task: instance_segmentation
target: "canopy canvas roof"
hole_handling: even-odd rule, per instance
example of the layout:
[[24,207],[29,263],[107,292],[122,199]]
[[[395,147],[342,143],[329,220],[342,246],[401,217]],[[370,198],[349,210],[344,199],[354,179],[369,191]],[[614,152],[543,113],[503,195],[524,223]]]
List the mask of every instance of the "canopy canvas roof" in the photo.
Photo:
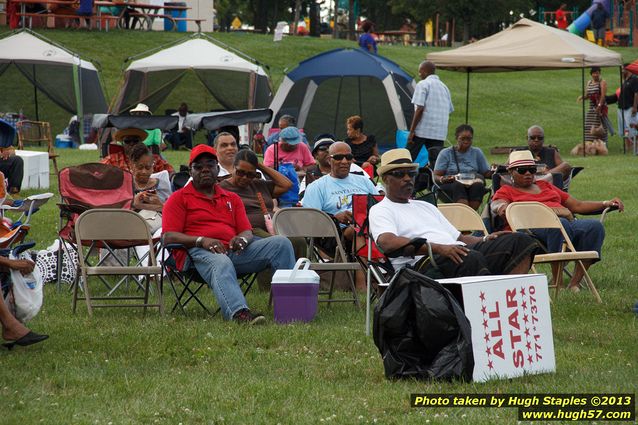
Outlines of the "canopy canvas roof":
[[151,110],[156,110],[175,88],[188,72],[194,72],[197,78],[223,109],[230,110],[261,108],[268,106],[272,95],[270,80],[262,67],[240,52],[234,52],[218,45],[214,39],[203,35],[198,35],[181,41],[176,44],[144,57],[131,61],[124,73],[124,81],[112,109],[113,113],[122,113],[141,103],[147,104]]
[[468,72],[498,72],[532,70],[581,68],[594,66],[607,67],[622,65],[622,58],[620,54],[599,46],[571,33],[523,18],[505,30],[486,38],[456,49],[428,54],[427,59],[435,63],[437,68]]
[[273,119],[266,125],[265,134],[272,128],[276,128],[279,118],[286,114],[294,116],[297,120],[297,126],[303,129],[310,140],[322,133],[331,133],[341,140],[346,137],[346,118],[355,115],[361,116],[364,122],[364,133],[375,135],[380,149],[384,150],[395,146],[396,130],[407,130],[412,119],[413,111],[411,100],[415,85],[413,78],[394,62],[382,56],[370,54],[361,49],[335,49],[306,59],[286,75],[269,108],[273,110]]
[[[85,113],[103,113],[107,111],[107,105],[97,70],[91,62],[82,59],[79,55],[28,30],[24,30],[0,39],[0,84],[4,84],[2,77],[12,66],[16,68],[29,82],[61,108],[81,118]],[[35,100],[37,106],[37,96]]]

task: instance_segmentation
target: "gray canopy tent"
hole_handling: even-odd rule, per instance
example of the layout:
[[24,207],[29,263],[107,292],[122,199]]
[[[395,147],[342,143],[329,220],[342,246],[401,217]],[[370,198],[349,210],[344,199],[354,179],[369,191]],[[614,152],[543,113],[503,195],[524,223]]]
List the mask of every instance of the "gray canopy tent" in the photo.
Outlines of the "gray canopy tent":
[[37,119],[39,119],[38,104],[38,91],[43,93],[54,103],[69,113],[76,114],[81,124],[85,113],[105,113],[108,109],[97,68],[89,61],[81,59],[79,55],[54,42],[49,40],[38,34],[27,29],[23,29],[0,39],[0,85],[3,75],[14,66],[34,87],[34,99]]
[[[470,73],[478,72],[499,72],[568,69],[582,69],[582,92],[585,96],[585,68],[594,66],[605,67],[622,67],[622,58],[620,54],[594,44],[574,34],[536,22],[524,18],[503,31],[476,42],[456,49],[428,54],[427,60],[434,62],[437,68],[467,73],[466,104],[466,123],[469,120]],[[583,102],[582,116],[585,122],[585,102]]]
[[127,59],[121,88],[111,108],[112,112],[118,114],[124,113],[139,103],[145,103],[152,111],[156,110],[180,82],[187,72],[192,71],[204,87],[221,106],[225,110],[236,110],[268,107],[273,93],[269,77],[257,61],[238,51],[206,35],[198,33],[167,46],[163,46]]

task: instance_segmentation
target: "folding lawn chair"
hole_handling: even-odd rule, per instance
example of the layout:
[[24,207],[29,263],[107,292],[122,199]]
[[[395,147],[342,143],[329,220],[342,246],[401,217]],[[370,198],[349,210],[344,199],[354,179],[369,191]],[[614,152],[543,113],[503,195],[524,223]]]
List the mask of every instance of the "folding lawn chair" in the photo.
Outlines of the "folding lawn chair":
[[[176,300],[171,310],[171,314],[178,306],[185,315],[187,304],[194,300],[203,309],[213,317],[221,310],[218,307],[214,312],[209,309],[198,295],[201,289],[208,287],[207,283],[200,275],[194,267],[184,270],[178,270],[172,253],[177,250],[183,250],[192,263],[192,259],[186,248],[180,244],[169,244],[163,245],[164,253],[168,252],[170,257],[162,259],[163,269]],[[257,278],[257,273],[251,273],[237,276],[240,283],[244,296],[250,291]]]
[[[143,307],[145,312],[148,307],[157,307],[163,315],[162,268],[157,263],[154,244],[150,230],[144,218],[133,211],[122,209],[106,209],[100,208],[87,210],[78,217],[75,223],[75,235],[78,249],[79,265],[88,312],[92,315],[92,308],[121,307]],[[104,281],[103,276],[123,276],[121,275],[140,276],[146,276],[143,295],[105,296],[91,297],[89,280],[89,276],[98,276]],[[99,249],[106,250],[112,254],[115,249],[129,249],[137,246],[144,246],[149,249],[149,265],[145,266],[139,261],[132,265],[125,263],[120,263],[116,265],[104,265],[104,258],[91,263],[92,258],[97,254]],[[156,283],[158,295],[158,303],[149,303],[149,296],[151,281]],[[143,301],[142,303],[102,304],[94,304],[92,300],[110,301],[123,301],[134,300]],[[73,312],[76,311],[79,283],[74,286],[73,295]]]
[[[341,236],[332,218],[322,211],[311,208],[284,208],[277,211],[273,218],[273,226],[277,234],[291,238],[306,238],[308,245],[308,257],[311,261],[310,269],[317,271],[327,271],[332,273],[329,291],[320,291],[320,295],[328,295],[327,299],[320,299],[319,302],[353,302],[356,306],[360,307],[355,281],[355,272],[362,269],[359,263],[349,261],[341,240]],[[333,295],[336,271],[345,271],[348,277],[352,296],[344,299],[334,299]],[[319,238],[334,241],[335,245],[335,252],[333,257],[328,260],[326,253],[320,251],[316,243]]]
[[[63,254],[66,253],[71,259],[77,250],[74,232],[75,222],[82,212],[95,208],[111,208],[130,209],[134,198],[133,177],[131,173],[110,165],[98,163],[88,163],[62,169],[58,175],[61,201],[58,205],[60,210],[59,235],[60,248],[58,252],[58,290],[60,285],[60,277]],[[76,285],[78,280],[76,276]]]
[[485,235],[489,234],[481,217],[475,210],[467,205],[458,203],[438,204],[438,209],[457,230],[461,232],[479,232]]
[[582,262],[584,260],[594,260],[599,258],[597,251],[576,251],[559,218],[552,209],[539,202],[515,202],[508,205],[506,212],[507,220],[513,230],[554,229],[558,229],[562,234],[564,241],[563,247],[561,252],[536,255],[534,258],[534,264],[549,263],[555,263],[559,266],[555,268],[550,286],[555,288],[556,297],[563,284],[563,269],[565,264],[574,260],[576,267],[581,267],[584,273],[584,280],[591,291],[595,299],[600,303],[602,301],[589,275]]

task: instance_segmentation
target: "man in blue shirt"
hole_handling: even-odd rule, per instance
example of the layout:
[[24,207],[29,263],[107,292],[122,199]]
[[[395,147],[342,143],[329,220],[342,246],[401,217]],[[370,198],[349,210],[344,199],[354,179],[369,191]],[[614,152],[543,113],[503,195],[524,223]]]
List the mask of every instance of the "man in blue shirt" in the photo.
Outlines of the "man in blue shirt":
[[343,142],[334,142],[329,148],[331,172],[315,181],[307,187],[302,202],[303,207],[319,209],[333,216],[340,223],[345,239],[352,240],[354,236],[354,230],[349,225],[353,224],[352,205],[352,194],[378,194],[377,190],[369,178],[363,176],[349,173],[353,158],[350,146]]

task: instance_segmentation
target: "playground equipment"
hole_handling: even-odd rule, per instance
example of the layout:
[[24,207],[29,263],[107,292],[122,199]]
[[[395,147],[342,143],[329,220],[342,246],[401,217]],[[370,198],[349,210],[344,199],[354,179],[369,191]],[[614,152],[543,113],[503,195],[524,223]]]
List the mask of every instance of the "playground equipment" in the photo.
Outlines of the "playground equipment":
[[606,44],[619,44],[631,46],[638,45],[638,34],[635,30],[636,22],[636,0],[593,0],[591,6],[568,26],[568,31],[581,36],[589,27],[591,23],[591,15],[598,3],[602,4],[605,9],[609,14],[610,18],[609,22],[611,33],[606,36]]

